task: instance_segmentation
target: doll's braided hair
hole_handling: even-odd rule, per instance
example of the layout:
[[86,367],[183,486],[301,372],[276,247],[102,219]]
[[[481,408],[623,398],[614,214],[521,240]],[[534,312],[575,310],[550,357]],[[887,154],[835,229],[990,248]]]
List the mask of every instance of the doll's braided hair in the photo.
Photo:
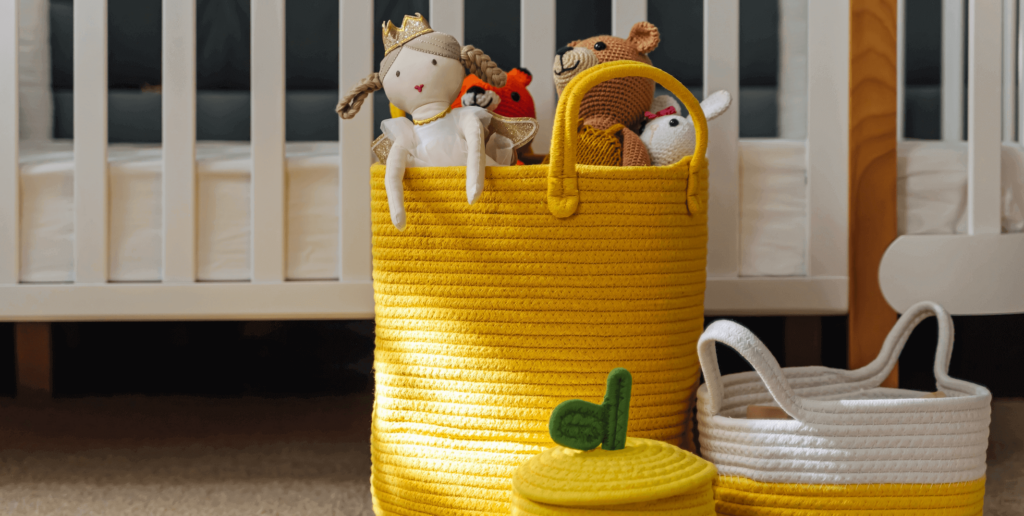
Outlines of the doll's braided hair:
[[357,114],[366,98],[374,92],[383,88],[382,77],[385,76],[401,50],[406,47],[447,58],[459,60],[470,72],[495,87],[503,87],[506,82],[506,73],[481,50],[469,45],[460,48],[454,37],[443,33],[431,32],[415,38],[387,54],[380,64],[380,71],[371,74],[362,80],[343,97],[337,106],[336,111],[344,119],[351,119]]

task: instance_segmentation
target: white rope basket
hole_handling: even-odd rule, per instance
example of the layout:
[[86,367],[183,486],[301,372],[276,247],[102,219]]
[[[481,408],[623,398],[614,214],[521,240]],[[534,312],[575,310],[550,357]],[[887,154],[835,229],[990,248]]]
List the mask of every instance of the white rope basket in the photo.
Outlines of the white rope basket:
[[[984,387],[947,376],[953,339],[952,318],[937,304],[925,302],[914,305],[901,317],[887,337],[878,357],[870,364],[853,372],[818,366],[782,368],[759,339],[747,329],[731,321],[717,321],[709,326],[698,341],[698,352],[706,382],[697,391],[699,439],[702,455],[716,465],[720,475],[745,477],[760,482],[803,484],[930,484],[974,481],[985,475],[992,394]],[[934,368],[938,389],[946,397],[926,397],[931,393],[879,387],[892,370],[912,330],[924,319],[933,315],[938,319],[938,346]],[[721,376],[714,343],[718,342],[733,348],[754,367],[754,371]],[[776,405],[793,419],[745,419],[748,405]]]

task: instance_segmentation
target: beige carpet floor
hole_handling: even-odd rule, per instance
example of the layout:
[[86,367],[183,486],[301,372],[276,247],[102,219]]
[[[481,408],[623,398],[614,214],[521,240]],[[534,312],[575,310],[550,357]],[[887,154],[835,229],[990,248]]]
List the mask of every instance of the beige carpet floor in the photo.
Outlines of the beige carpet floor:
[[[307,399],[100,398],[61,400],[35,405],[0,403],[0,516],[82,516],[331,515],[370,516],[369,477],[369,423],[372,401],[368,394],[347,397]],[[1024,515],[1024,400],[997,400],[994,405],[985,514],[993,516]]]
[[292,399],[113,398],[60,400],[38,405],[8,404],[0,407],[0,515],[11,516],[246,515],[371,515],[368,477],[370,472],[369,427],[372,399],[367,395],[340,398]]

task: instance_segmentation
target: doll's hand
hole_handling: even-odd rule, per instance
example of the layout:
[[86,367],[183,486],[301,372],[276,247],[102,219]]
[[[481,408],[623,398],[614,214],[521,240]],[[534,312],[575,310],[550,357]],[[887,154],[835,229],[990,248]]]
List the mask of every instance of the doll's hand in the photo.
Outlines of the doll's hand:
[[486,168],[486,158],[483,126],[478,118],[467,116],[461,119],[462,130],[466,138],[467,144],[466,187],[467,199],[469,204],[475,203],[481,195],[483,190]]
[[391,149],[387,158],[385,174],[385,187],[392,224],[399,230],[404,230],[406,226],[406,212],[404,206],[404,195],[403,180],[406,168],[407,151],[403,146],[395,145]]

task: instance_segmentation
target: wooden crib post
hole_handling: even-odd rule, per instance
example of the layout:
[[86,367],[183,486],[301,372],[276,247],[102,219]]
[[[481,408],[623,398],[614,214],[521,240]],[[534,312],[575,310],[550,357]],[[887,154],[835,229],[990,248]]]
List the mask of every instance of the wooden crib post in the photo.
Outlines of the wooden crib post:
[[51,324],[43,322],[24,322],[15,324],[15,341],[17,392],[18,399],[33,398],[49,398],[52,394],[52,361],[51,338]]
[[[897,0],[851,0],[850,33],[849,234],[849,365],[851,369],[864,366],[876,357],[888,332],[896,322],[897,315],[882,295],[878,273],[883,254],[897,236]],[[884,385],[894,387],[898,384],[898,371],[894,370]]]

